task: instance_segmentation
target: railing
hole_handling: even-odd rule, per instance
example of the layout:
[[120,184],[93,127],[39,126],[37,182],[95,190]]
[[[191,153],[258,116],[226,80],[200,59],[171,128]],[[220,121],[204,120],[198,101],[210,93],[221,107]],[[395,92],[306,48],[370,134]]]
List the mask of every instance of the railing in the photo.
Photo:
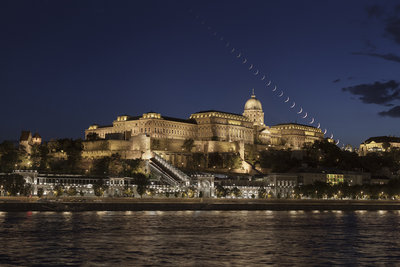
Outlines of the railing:
[[169,174],[164,171],[155,163],[151,161],[150,160],[149,165],[151,169],[151,170],[157,173],[165,180],[166,180],[166,183],[173,186],[178,186],[179,184],[179,182],[172,178]]
[[190,184],[190,177],[180,170],[158,155],[159,154],[153,153],[154,155],[155,156],[151,159],[153,160],[160,165],[168,170],[171,174],[177,178],[187,186]]

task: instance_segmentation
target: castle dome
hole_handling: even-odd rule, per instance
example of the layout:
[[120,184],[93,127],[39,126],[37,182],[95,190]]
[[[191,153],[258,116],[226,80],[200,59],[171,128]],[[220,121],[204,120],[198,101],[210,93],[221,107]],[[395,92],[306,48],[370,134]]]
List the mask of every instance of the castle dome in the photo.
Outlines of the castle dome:
[[254,89],[253,88],[253,92],[250,99],[248,100],[247,101],[245,104],[244,110],[258,110],[262,111],[262,106],[261,102],[257,99],[254,93]]

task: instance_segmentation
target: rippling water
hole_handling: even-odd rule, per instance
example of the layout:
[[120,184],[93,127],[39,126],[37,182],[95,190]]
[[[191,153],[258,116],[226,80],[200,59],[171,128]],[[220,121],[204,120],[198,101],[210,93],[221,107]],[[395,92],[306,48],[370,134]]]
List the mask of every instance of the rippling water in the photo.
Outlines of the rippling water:
[[174,212],[149,211],[145,212],[66,212],[62,213],[50,212],[0,213],[0,266],[62,265],[111,266],[163,265],[178,266],[240,266],[273,264],[278,265],[294,265],[298,266],[343,264],[348,265],[391,265],[400,263],[400,212],[395,211],[365,212],[342,212],[338,211],[320,212],[282,211],[190,211]]

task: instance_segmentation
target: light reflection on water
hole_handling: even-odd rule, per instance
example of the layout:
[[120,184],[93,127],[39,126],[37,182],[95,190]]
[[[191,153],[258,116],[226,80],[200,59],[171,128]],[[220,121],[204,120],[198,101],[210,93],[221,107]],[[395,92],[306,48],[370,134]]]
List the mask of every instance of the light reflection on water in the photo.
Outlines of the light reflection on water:
[[0,213],[0,238],[2,245],[0,252],[0,262],[2,266],[45,265],[128,265],[218,266],[223,265],[265,265],[269,264],[305,266],[341,264],[348,265],[387,265],[399,262],[400,258],[400,213],[396,211],[357,211],[353,212],[339,211],[320,212],[315,211],[144,211],[142,212],[71,212],[66,213],[40,212]]

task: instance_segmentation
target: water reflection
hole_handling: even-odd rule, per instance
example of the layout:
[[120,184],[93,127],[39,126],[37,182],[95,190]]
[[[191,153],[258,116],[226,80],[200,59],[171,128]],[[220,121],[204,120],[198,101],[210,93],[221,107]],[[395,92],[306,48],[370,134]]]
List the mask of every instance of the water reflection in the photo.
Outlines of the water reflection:
[[396,211],[357,211],[353,212],[337,211],[328,212],[315,210],[311,211],[156,211],[130,212],[98,212],[64,213],[36,212],[29,215],[25,213],[0,213],[0,239],[4,245],[0,253],[0,262],[4,265],[16,266],[25,265],[142,265],[205,266],[212,265],[267,265],[271,264],[288,265],[378,265],[394,265],[400,260],[400,253],[397,249],[400,245],[400,213]]

